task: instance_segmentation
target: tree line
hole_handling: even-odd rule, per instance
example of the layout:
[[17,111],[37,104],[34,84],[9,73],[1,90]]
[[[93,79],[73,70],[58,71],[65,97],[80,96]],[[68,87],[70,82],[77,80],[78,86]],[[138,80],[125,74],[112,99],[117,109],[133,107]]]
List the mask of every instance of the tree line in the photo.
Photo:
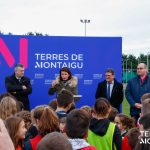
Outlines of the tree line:
[[135,72],[138,64],[140,63],[144,63],[147,64],[149,70],[150,68],[150,54],[141,54],[137,57],[131,54],[127,55],[126,54],[122,54],[122,66],[123,70],[130,70]]
[[[21,35],[25,35],[38,36],[51,36],[48,34],[43,34],[39,32],[29,32]],[[0,30],[0,35],[12,35],[14,34],[10,32],[6,33],[5,33]]]

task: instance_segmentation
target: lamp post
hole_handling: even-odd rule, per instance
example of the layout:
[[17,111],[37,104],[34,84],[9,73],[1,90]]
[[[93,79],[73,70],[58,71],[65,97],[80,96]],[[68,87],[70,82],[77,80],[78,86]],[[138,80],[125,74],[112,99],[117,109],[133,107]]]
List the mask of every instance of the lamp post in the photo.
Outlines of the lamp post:
[[[124,70],[125,72],[124,62],[126,61],[122,61],[123,68],[122,73],[123,78],[124,76]],[[123,84],[124,82],[124,78],[123,79]],[[126,75],[126,74],[125,73],[125,75]]]
[[122,62],[123,64],[123,73],[124,71],[124,61]]
[[140,62],[140,57],[138,57],[138,65]]
[[85,37],[86,35],[86,24],[91,22],[89,21],[91,20],[85,19],[81,19],[80,22],[85,24]]
[[127,65],[128,59],[126,59],[126,84],[127,82],[127,76],[128,70],[127,67],[128,69]]
[[132,76],[132,69],[133,71],[132,66],[132,60],[131,63],[131,78]]

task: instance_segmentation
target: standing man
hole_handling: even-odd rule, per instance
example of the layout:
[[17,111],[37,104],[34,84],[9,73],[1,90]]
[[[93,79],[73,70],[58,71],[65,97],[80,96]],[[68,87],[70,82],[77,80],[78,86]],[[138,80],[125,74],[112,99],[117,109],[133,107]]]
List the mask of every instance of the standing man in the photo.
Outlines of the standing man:
[[5,78],[5,86],[7,90],[7,92],[11,93],[17,100],[22,102],[24,106],[25,111],[26,110],[30,110],[29,99],[28,100],[28,95],[32,93],[32,89],[30,81],[30,79],[24,76],[24,66],[21,64],[17,64],[14,69],[14,74]]
[[148,76],[148,72],[146,64],[142,63],[140,63],[139,65],[138,63],[137,70],[137,76],[129,80],[126,88],[125,93],[126,98],[130,105],[130,114],[135,120],[136,122],[139,117],[141,110],[142,105],[141,104],[141,97],[146,93],[150,93],[150,77]]
[[97,89],[96,94],[95,96],[97,100],[99,97],[103,97],[107,99],[108,99],[108,100],[111,104],[114,107],[119,111],[120,104],[122,103],[123,99],[123,87],[122,83],[119,83],[115,78],[115,73],[113,69],[107,69],[105,73],[105,80],[99,83]]

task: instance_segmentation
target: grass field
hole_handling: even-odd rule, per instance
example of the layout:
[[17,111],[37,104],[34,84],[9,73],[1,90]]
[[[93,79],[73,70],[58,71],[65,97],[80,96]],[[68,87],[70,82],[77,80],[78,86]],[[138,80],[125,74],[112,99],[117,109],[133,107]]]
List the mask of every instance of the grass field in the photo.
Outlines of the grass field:
[[[130,110],[128,109],[130,109],[129,104],[126,99],[124,95],[124,99],[122,105],[122,113],[129,115],[130,114]],[[124,94],[125,95],[126,84],[123,84]]]
[[122,104],[122,113],[129,115],[129,111],[130,113],[129,108],[129,104],[126,99],[125,97]]

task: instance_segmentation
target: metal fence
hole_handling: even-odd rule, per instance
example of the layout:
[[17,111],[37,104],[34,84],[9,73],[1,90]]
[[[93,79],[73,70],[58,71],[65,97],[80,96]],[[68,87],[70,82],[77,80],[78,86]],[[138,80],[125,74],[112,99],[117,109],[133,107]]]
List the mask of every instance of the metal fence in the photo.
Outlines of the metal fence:
[[[129,70],[124,69],[122,73],[122,81],[123,83],[127,83],[129,79],[134,78],[132,77],[136,77],[137,73],[136,74],[136,69],[131,69],[133,70],[127,69]],[[150,76],[150,71],[149,74]]]

